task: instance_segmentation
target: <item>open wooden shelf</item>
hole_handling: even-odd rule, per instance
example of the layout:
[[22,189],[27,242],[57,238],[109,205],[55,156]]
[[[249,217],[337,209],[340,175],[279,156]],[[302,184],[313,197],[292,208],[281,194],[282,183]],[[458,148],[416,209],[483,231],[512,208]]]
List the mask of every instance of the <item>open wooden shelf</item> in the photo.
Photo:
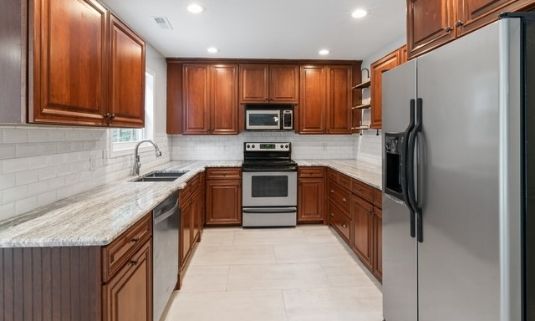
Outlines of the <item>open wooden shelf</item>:
[[371,83],[371,80],[368,80],[364,82],[352,87],[353,91],[355,89],[362,89],[370,87]]
[[369,103],[365,103],[367,104],[364,104],[352,107],[353,110],[358,109],[366,109],[371,108],[371,104]]

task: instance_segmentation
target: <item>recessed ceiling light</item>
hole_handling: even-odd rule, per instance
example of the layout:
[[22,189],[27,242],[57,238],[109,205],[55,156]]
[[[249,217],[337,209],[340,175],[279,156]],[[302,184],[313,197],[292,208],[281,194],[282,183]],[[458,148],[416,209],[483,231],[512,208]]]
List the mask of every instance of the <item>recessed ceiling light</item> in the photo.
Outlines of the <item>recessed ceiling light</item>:
[[209,47],[207,50],[209,53],[214,54],[218,53],[219,52],[218,48],[214,47]]
[[367,11],[361,8],[354,10],[351,15],[352,15],[353,18],[358,19],[365,17],[368,14]]
[[322,49],[318,51],[319,55],[324,56],[331,54],[329,53],[331,52],[327,49]]
[[192,4],[188,5],[187,9],[190,13],[197,14],[202,13],[204,10],[204,8],[200,5],[196,3],[190,3]]

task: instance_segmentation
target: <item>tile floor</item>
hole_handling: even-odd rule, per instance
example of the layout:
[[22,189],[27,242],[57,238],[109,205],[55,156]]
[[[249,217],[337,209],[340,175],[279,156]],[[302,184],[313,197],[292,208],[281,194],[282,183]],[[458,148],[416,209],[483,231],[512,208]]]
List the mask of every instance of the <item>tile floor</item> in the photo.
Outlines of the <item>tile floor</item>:
[[379,285],[364,269],[353,253],[331,229],[325,226],[316,225],[285,229],[244,229],[238,228],[206,229],[203,238],[196,251],[184,280],[183,288],[175,293],[164,321],[336,321],[382,321],[382,296]]

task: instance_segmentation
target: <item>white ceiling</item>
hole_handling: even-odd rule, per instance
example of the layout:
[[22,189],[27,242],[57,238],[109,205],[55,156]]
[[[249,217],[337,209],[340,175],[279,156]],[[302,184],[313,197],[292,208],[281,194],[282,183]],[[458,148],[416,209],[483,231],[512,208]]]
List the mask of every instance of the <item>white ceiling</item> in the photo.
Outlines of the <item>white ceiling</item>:
[[[405,36],[405,0],[197,0],[103,0],[109,7],[153,46],[166,57],[264,58],[285,59],[363,59],[376,52],[385,46]],[[173,26],[173,30],[163,30],[152,19],[156,16],[166,16]],[[206,10],[197,16],[189,13],[186,8],[193,1],[202,5]],[[351,17],[351,12],[357,8],[365,8],[368,12],[368,16],[358,20]],[[319,57],[318,50],[327,47],[332,54],[325,57]],[[212,45],[220,49],[218,54],[208,54],[206,49]]]

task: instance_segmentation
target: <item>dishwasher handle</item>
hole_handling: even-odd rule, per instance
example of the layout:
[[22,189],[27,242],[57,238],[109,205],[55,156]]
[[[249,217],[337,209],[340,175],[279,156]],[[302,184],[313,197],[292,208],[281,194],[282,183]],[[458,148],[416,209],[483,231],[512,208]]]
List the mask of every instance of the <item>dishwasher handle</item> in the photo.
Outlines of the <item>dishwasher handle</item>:
[[157,207],[154,209],[153,214],[153,224],[157,224],[165,220],[171,216],[172,215],[178,212],[179,205],[179,201],[177,196],[171,196]]

